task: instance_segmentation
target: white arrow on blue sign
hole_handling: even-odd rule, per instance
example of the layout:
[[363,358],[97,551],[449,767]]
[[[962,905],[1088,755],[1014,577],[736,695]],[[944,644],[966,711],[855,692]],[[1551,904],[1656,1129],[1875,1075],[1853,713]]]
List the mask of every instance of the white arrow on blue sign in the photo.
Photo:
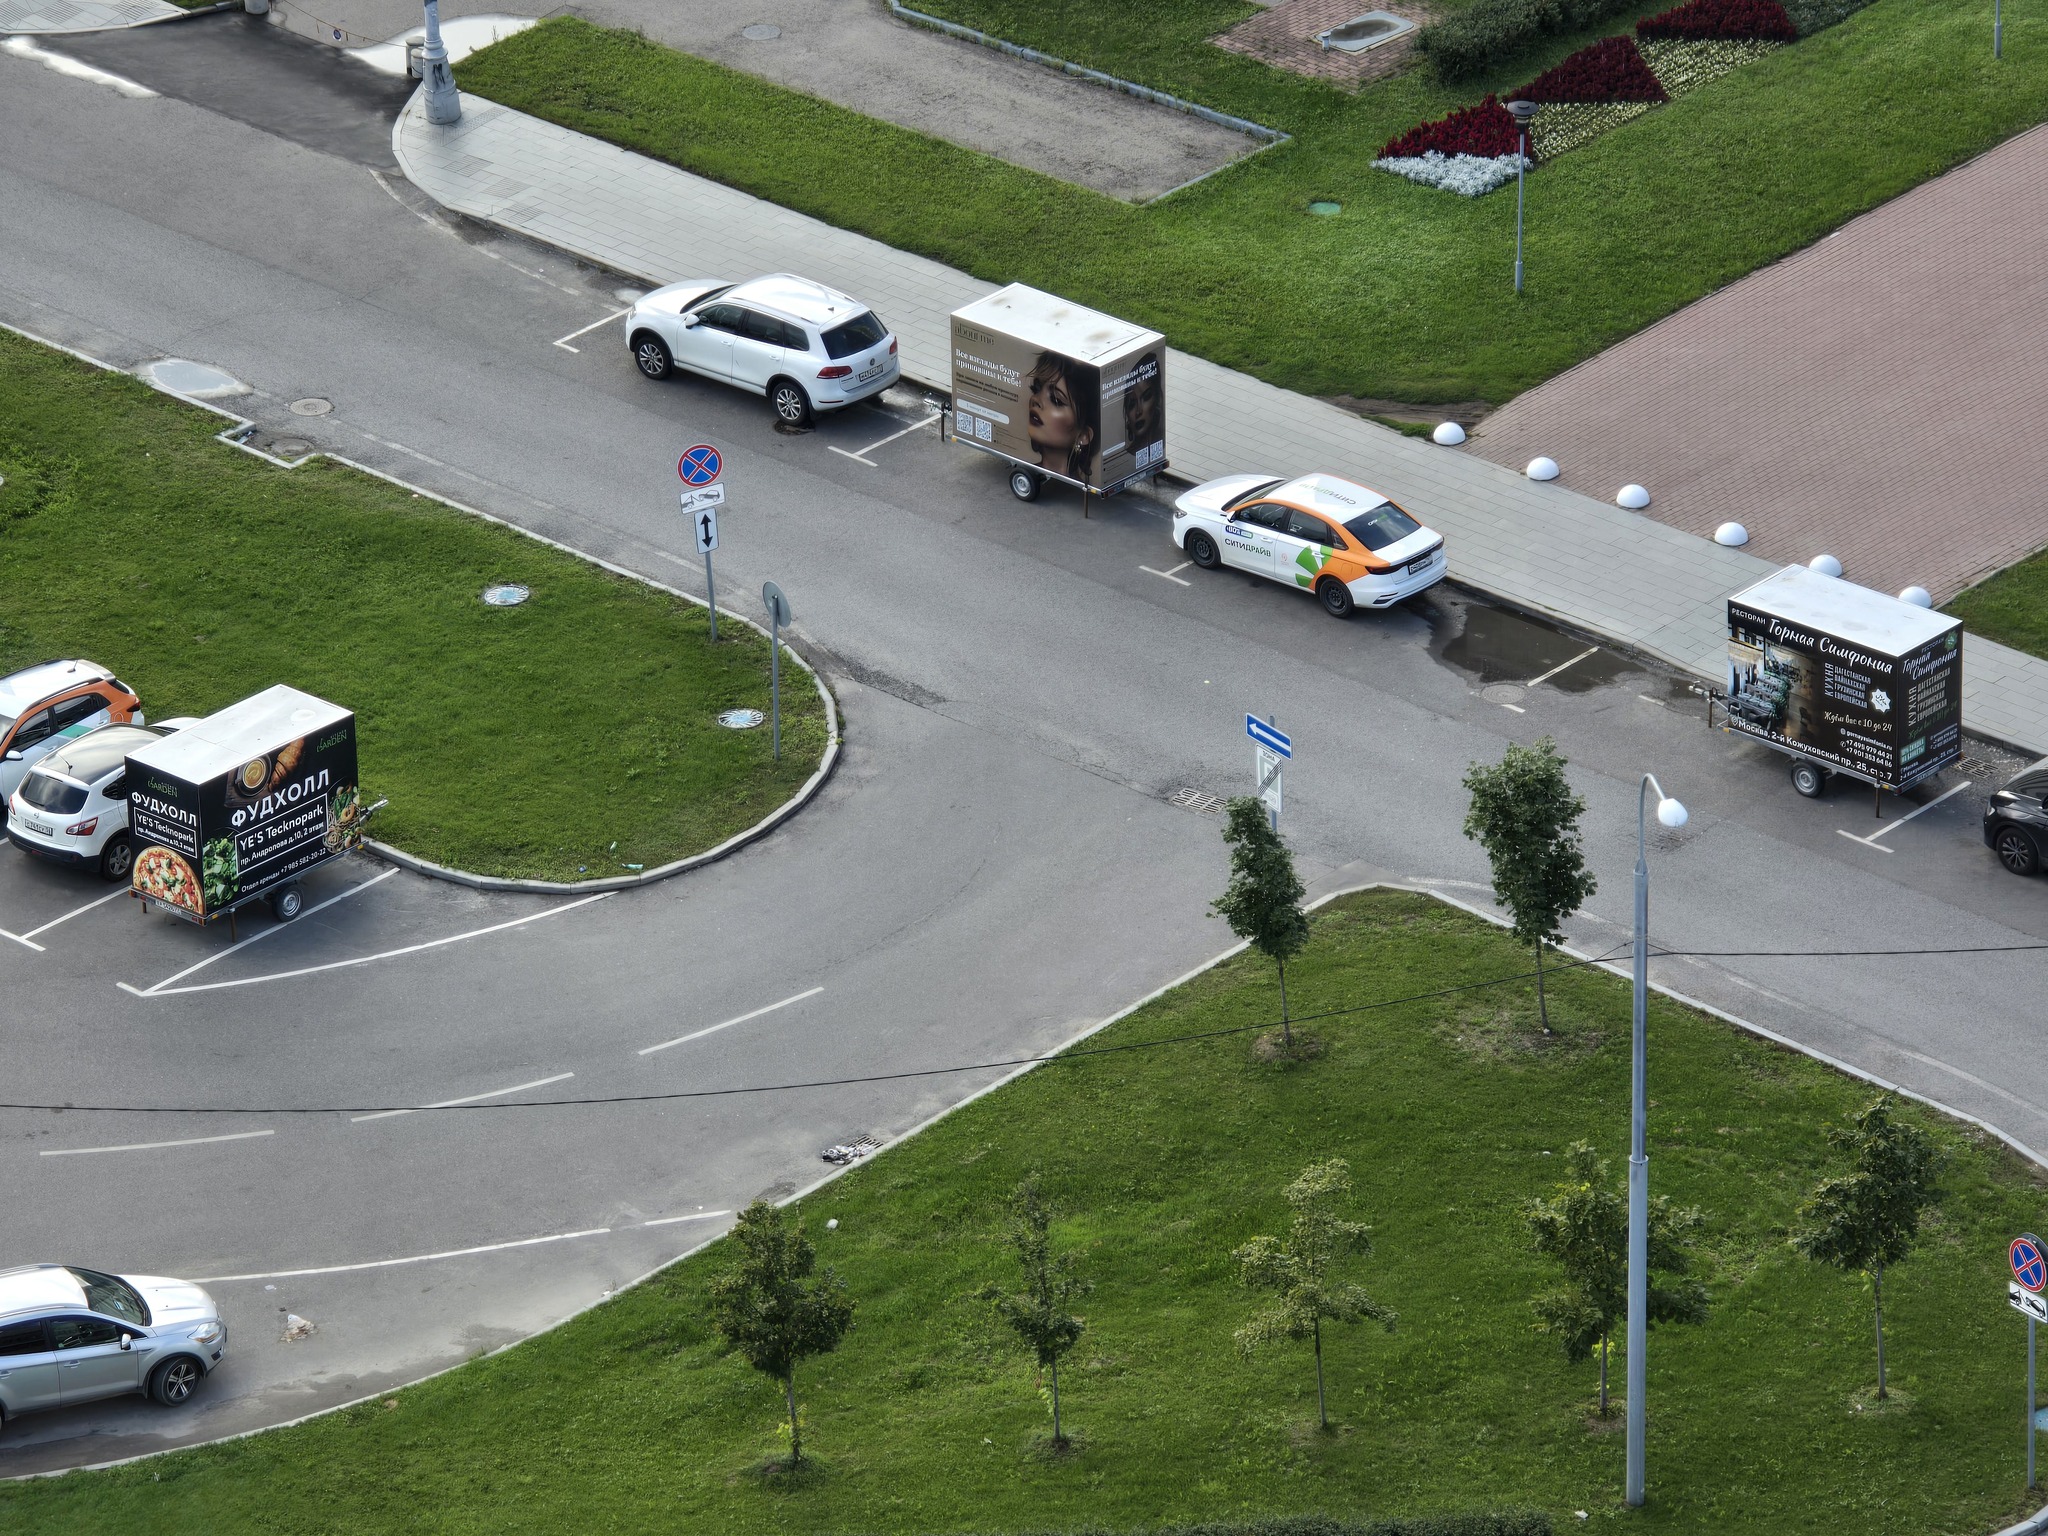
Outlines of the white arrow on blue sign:
[[1276,728],[1255,716],[1247,713],[1246,720],[1246,731],[1249,738],[1284,759],[1291,760],[1291,739]]

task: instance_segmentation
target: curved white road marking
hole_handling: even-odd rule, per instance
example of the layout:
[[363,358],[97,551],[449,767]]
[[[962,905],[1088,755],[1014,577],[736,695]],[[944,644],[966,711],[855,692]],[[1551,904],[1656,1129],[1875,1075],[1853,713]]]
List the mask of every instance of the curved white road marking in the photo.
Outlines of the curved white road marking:
[[[197,1277],[190,1283],[205,1284],[296,1278],[363,1271],[511,1250],[612,1233],[614,1228],[600,1227],[439,1252],[348,1264],[280,1271]],[[728,1209],[637,1223],[642,1227],[655,1227],[679,1222],[712,1219],[731,1214]]]
[[375,954],[234,980],[177,987],[170,985],[176,976],[145,991],[120,983],[122,989],[138,997],[153,998],[253,985],[369,964],[386,959],[400,957],[507,930],[573,910],[608,898],[614,892],[603,892],[505,922]]
[[275,1130],[264,1129],[256,1131],[147,1143],[78,1148],[48,1149],[38,1153],[42,1157],[112,1153],[172,1148],[261,1138],[275,1135]]
[[[278,923],[207,957],[147,989],[137,989],[125,983],[119,983],[122,989],[139,996],[148,996],[242,949],[285,930],[288,924]],[[349,888],[301,912],[300,919],[314,914],[389,878],[400,872],[393,868]]]
[[351,1124],[417,1113],[423,1110],[444,1109],[512,1095],[573,1078],[574,1072],[565,1072],[553,1076],[516,1086],[411,1108],[389,1110],[351,1117]]
[[695,1040],[759,1017],[821,993],[825,988],[819,986],[739,1016],[656,1045],[641,1049],[636,1054],[644,1056]]

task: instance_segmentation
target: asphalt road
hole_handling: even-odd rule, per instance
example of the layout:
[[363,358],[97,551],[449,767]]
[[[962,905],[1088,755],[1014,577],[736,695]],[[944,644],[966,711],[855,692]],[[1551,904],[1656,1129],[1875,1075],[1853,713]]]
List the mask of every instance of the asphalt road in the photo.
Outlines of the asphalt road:
[[[795,605],[796,637],[846,706],[846,761],[816,805],[740,857],[661,886],[590,902],[485,895],[363,863],[325,873],[299,923],[216,935],[144,918],[91,883],[0,854],[0,931],[0,974],[9,990],[8,1097],[34,1102],[191,1104],[252,1114],[0,1113],[0,1255],[208,1279],[235,1329],[228,1364],[184,1412],[122,1402],[25,1419],[0,1438],[0,1473],[82,1464],[268,1424],[407,1380],[543,1326],[712,1234],[747,1200],[811,1183],[822,1146],[863,1131],[894,1138],[999,1075],[992,1070],[800,1091],[553,1109],[529,1103],[903,1073],[1051,1047],[1227,947],[1206,906],[1225,876],[1216,817],[1173,804],[1176,792],[1239,793],[1251,771],[1242,714],[1272,713],[1296,739],[1285,826],[1315,890],[1396,877],[1483,902],[1484,858],[1461,834],[1464,766],[1549,732],[1572,758],[1600,889],[1572,930],[1600,951],[1626,937],[1637,775],[1650,768],[1694,813],[1682,833],[1654,832],[1655,935],[1670,948],[1723,951],[2009,944],[2048,937],[2048,887],[2004,876],[1976,838],[1980,783],[1911,818],[1899,801],[1795,798],[1778,757],[1708,729],[1683,684],[1449,590],[1340,625],[1295,591],[1179,567],[1157,501],[1014,503],[993,460],[938,445],[915,390],[784,437],[761,404],[711,384],[640,380],[608,325],[620,280],[507,238],[445,221],[375,166],[361,122],[289,123],[296,65],[239,76],[230,115],[207,109],[203,70],[139,99],[0,51],[0,319],[128,367],[170,354],[216,364],[246,381],[261,436],[325,446],[669,583],[701,579],[673,502],[679,448],[706,438],[727,452],[720,591],[742,607],[773,577]],[[2035,1051],[2039,955],[1875,959],[1697,958],[1657,963],[1670,985],[2048,1146],[2048,1078]],[[361,1119],[387,1109],[473,1098],[483,1107]],[[287,1313],[317,1328],[285,1343]]]

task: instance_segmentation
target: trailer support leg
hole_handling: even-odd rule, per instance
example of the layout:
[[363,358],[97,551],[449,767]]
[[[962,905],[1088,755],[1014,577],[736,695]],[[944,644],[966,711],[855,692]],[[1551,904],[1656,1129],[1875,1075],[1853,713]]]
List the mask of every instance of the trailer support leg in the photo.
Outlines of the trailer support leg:
[[1881,819],[1881,786],[1873,783],[1873,810],[1874,818]]

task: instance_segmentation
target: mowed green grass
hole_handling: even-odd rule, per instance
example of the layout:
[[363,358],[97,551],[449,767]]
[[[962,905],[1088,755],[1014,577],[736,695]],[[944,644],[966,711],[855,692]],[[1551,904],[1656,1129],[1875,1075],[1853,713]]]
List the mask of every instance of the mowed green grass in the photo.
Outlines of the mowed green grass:
[[[1786,1242],[1798,1201],[1830,1164],[1822,1130],[1865,1103],[1870,1090],[1680,1006],[1652,1001],[1651,1174],[1654,1190],[1706,1211],[1707,1323],[1651,1336],[1647,1509],[1622,1508],[1623,1435],[1592,1417],[1596,1376],[1535,1331],[1528,1298],[1554,1281],[1527,1246],[1521,1203],[1550,1189],[1572,1140],[1591,1139],[1623,1178],[1628,1116],[1628,988],[1585,969],[1550,978],[1554,1039],[1541,1039],[1528,980],[1314,1022],[1328,1056],[1292,1070],[1257,1062],[1249,1033],[1052,1064],[981,1099],[802,1202],[809,1230],[860,1306],[845,1346],[799,1373],[815,1471],[793,1482],[755,1475],[775,1452],[779,1388],[722,1351],[707,1323],[706,1283],[726,1259],[717,1245],[553,1333],[387,1399],[286,1431],[102,1473],[0,1487],[0,1527],[53,1536],[147,1529],[156,1536],[337,1532],[898,1533],[1119,1528],[1248,1512],[1394,1513],[1533,1506],[1598,1528],[1741,1535],[1986,1533],[2025,1510],[2019,1404],[2025,1332],[2002,1296],[2005,1242],[2041,1219],[2041,1183],[1990,1138],[1907,1107],[1954,1156],[1921,1251],[1886,1277],[1893,1412],[1874,1413],[1869,1295],[1858,1279],[1805,1261]],[[1400,1314],[1397,1332],[1333,1327],[1326,1340],[1334,1436],[1319,1435],[1307,1347],[1240,1358],[1231,1336],[1253,1308],[1228,1254],[1254,1234],[1285,1230],[1281,1189],[1312,1159],[1347,1157],[1378,1252],[1348,1273]],[[1419,895],[1381,890],[1325,908],[1288,979],[1297,1010],[1315,1014],[1528,973],[1528,955],[1494,927]],[[1059,1209],[1054,1236],[1094,1281],[1085,1334],[1062,1377],[1064,1421],[1084,1449],[1063,1462],[1033,1450],[1050,1427],[1030,1364],[972,1291],[1014,1275],[1000,1238],[1003,1200],[1034,1169]],[[1169,993],[1089,1043],[1113,1046],[1270,1022],[1276,1006],[1271,965],[1244,955]]]
[[[141,385],[0,332],[0,673],[55,656],[88,656],[137,688],[150,719],[206,714],[275,683],[288,683],[355,710],[365,799],[389,798],[372,835],[432,861],[493,875],[575,879],[617,874],[713,847],[784,802],[817,766],[827,741],[824,704],[801,669],[785,667],[782,762],[771,761],[768,731],[726,731],[713,718],[731,706],[769,707],[768,641],[735,623],[710,647],[703,610],[507,530],[325,461],[283,471],[212,440],[223,422]],[[496,581],[529,585],[533,597],[515,609],[485,607],[480,591]]]
[[[1381,145],[1412,124],[1522,82],[1595,36],[1628,30],[1635,14],[1540,49],[1492,79],[1448,90],[1417,70],[1354,95],[1226,53],[1206,39],[1253,9],[1232,0],[930,0],[951,18],[1286,131],[1295,137],[1154,205],[1135,207],[617,32],[569,19],[549,21],[476,54],[457,67],[462,87],[998,282],[1021,280],[1160,329],[1182,348],[1301,392],[1411,401],[1504,400],[2048,115],[2048,18],[2016,5],[2007,17],[2003,63],[1990,57],[1991,0],[1888,0],[1546,165],[1528,180],[1527,293],[1512,294],[1515,200],[1511,190],[1470,201],[1370,169]],[[1312,200],[1341,202],[1336,218],[1308,214]]]
[[2048,657],[2048,555],[2035,555],[1964,591],[1943,607],[1944,611],[1962,618],[1969,632],[2039,656]]

